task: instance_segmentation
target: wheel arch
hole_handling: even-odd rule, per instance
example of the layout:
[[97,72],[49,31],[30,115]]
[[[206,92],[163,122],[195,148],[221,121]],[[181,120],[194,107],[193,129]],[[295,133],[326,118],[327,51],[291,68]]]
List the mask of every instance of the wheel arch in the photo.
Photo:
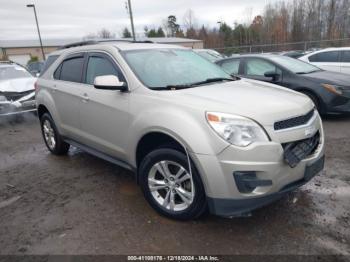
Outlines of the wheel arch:
[[306,94],[308,93],[312,95],[316,98],[318,103],[320,107],[321,112],[322,114],[325,108],[325,105],[320,95],[316,92],[313,90],[309,88],[303,87],[299,87],[301,88],[297,88],[296,91]]

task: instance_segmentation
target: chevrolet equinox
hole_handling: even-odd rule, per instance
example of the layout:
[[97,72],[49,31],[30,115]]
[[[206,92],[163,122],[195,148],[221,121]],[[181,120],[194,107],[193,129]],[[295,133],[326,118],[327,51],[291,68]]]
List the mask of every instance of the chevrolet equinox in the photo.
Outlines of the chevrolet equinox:
[[185,220],[197,218],[207,210],[214,214],[227,217],[242,216],[277,199],[307,182],[324,168],[324,137],[321,119],[312,101],[304,95],[272,84],[246,79],[235,78],[191,50],[183,47],[148,43],[111,41],[79,43],[65,46],[51,55],[36,85],[36,97],[43,138],[49,151],[56,155],[66,154],[72,145],[99,157],[133,171],[147,201],[157,212],[174,219]]

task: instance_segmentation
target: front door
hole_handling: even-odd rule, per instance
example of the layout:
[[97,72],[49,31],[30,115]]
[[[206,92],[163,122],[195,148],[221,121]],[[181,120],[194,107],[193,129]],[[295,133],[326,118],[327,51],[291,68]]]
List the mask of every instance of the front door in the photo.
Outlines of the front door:
[[80,108],[80,116],[82,128],[84,134],[83,139],[85,144],[102,152],[123,160],[125,159],[125,153],[126,143],[125,139],[129,126],[129,97],[130,93],[112,90],[105,90],[95,89],[93,85],[95,77],[105,75],[116,75],[122,82],[126,81],[117,64],[112,57],[104,53],[90,53],[88,56],[84,78],[84,88],[82,94],[83,99]]

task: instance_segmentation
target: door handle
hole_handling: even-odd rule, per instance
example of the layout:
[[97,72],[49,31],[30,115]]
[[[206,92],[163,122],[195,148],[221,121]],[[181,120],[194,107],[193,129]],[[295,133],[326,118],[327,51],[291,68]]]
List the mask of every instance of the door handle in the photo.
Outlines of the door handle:
[[86,103],[86,101],[87,103],[90,99],[87,93],[84,93],[82,97],[82,101]]
[[55,93],[58,89],[56,85],[54,85],[52,89],[52,93],[53,91]]

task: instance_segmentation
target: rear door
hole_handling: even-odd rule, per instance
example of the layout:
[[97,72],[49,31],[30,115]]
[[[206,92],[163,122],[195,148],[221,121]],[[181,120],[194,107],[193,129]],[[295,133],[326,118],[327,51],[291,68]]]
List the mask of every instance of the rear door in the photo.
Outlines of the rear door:
[[[283,76],[282,75],[282,70],[273,63],[264,59],[260,58],[245,58],[243,67],[244,77],[271,83],[277,84],[281,84]],[[280,78],[275,81],[270,77],[265,77],[265,72],[274,72],[279,74]]]
[[350,50],[346,50],[341,52],[341,72],[346,74],[350,74]]
[[63,130],[65,134],[74,139],[78,139],[80,133],[79,106],[81,102],[81,92],[83,71],[84,61],[84,53],[78,53],[69,56],[64,60],[56,70],[54,74],[55,81],[52,88],[53,99],[54,99],[56,108],[60,119],[60,125]]
[[233,59],[228,59],[218,62],[218,66],[219,65],[227,72],[231,75],[237,76],[241,76],[242,72],[242,70],[240,70],[240,63],[241,59],[239,58],[231,58]]
[[341,72],[340,51],[323,51],[325,52],[320,52],[310,56],[309,58],[309,62],[325,70],[330,71],[337,72]]
[[82,94],[85,98],[80,108],[80,116],[82,125],[84,144],[85,144],[107,154],[111,155],[122,160],[125,160],[125,136],[128,132],[129,120],[129,93],[112,90],[107,90],[95,89],[93,84],[95,77],[105,75],[117,75],[120,81],[127,82],[118,65],[110,55],[105,53],[96,52],[88,54],[84,78],[84,88]]

